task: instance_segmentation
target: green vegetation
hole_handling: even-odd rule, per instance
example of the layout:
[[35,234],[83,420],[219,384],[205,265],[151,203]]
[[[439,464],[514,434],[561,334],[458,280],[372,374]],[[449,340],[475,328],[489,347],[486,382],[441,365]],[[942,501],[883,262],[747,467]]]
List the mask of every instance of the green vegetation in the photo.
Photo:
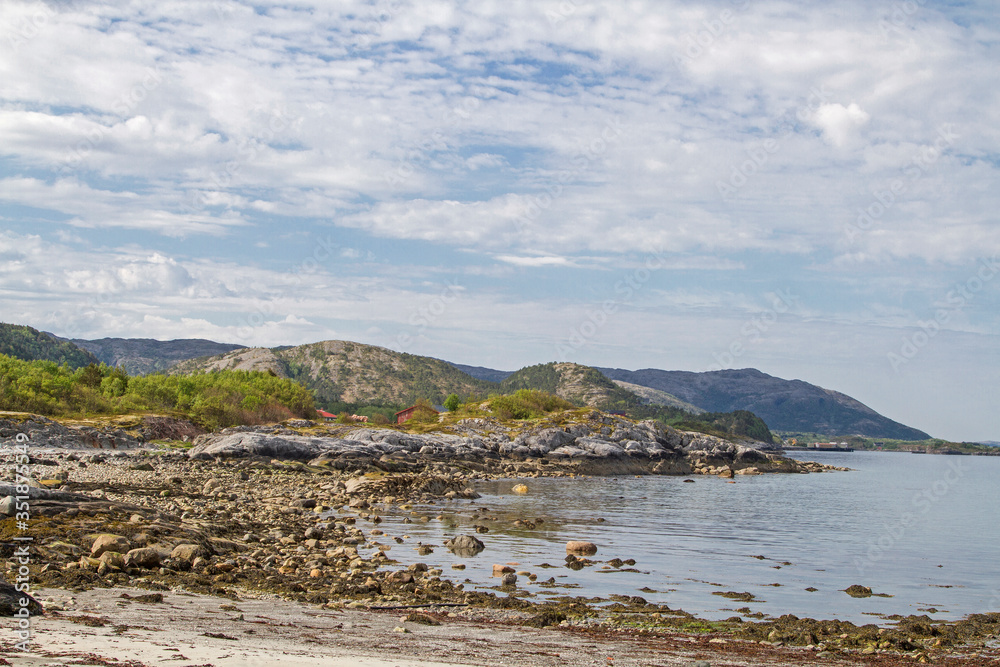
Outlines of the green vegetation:
[[532,389],[520,389],[511,394],[506,395],[494,394],[489,397],[489,406],[494,416],[500,419],[530,419],[542,417],[551,412],[573,409],[575,406],[568,401],[548,392]]
[[445,399],[444,406],[448,411],[452,412],[456,410],[461,403],[460,399],[458,395],[454,393],[452,393]]
[[698,427],[707,426],[723,433],[723,437],[734,436],[746,436],[762,442],[776,442],[775,438],[764,421],[751,412],[744,410],[737,410],[729,413],[704,413],[699,415],[691,421],[685,420],[673,424],[677,428],[691,430],[698,430]]
[[[454,410],[439,414],[431,413],[432,419],[425,419],[424,424],[434,422],[435,428],[448,431],[451,427],[463,419],[474,418],[485,418],[503,421],[520,420],[550,419],[557,413],[568,415],[582,411],[577,406],[554,394],[534,389],[521,389],[509,394],[494,393],[487,397],[471,395],[457,405]],[[431,404],[424,399],[416,402],[418,408],[422,406],[429,408]],[[421,432],[427,432],[427,428],[420,428]],[[415,420],[409,420],[407,428]]]
[[36,360],[52,361],[58,364],[67,364],[74,369],[98,362],[97,358],[88,352],[67,341],[60,341],[48,334],[27,326],[0,323],[0,354],[27,361]]
[[50,361],[24,361],[0,354],[0,409],[65,417],[143,413],[149,412],[178,414],[209,428],[274,422],[293,417],[315,417],[312,394],[298,383],[263,372],[249,371],[223,371],[182,376],[151,375],[133,378],[120,369],[94,364],[75,370],[67,363],[60,365]]
[[503,391],[510,391],[520,389],[535,389],[555,394],[559,389],[561,378],[554,363],[548,363],[523,368],[510,375],[499,384]]

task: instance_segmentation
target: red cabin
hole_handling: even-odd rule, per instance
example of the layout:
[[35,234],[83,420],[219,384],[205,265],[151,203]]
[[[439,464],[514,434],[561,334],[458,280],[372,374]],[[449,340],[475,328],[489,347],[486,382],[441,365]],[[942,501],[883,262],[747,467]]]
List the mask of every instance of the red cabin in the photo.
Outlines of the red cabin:
[[[418,407],[419,406],[415,405],[395,413],[395,415],[397,424],[402,424],[412,418]],[[437,410],[429,409],[436,414],[440,414]]]

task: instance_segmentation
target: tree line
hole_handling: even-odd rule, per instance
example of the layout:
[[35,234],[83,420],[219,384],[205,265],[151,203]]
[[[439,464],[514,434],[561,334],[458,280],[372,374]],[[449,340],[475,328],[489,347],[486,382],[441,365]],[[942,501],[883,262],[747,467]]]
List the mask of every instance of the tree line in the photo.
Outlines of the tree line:
[[168,413],[182,416],[210,429],[242,424],[271,423],[294,417],[312,418],[316,416],[312,393],[300,384],[267,372],[226,370],[184,375],[153,374],[144,376],[131,376],[121,369],[101,364],[91,364],[75,370],[68,363],[58,364],[52,361],[27,361],[0,354],[0,409],[56,417],[80,417],[142,413]]

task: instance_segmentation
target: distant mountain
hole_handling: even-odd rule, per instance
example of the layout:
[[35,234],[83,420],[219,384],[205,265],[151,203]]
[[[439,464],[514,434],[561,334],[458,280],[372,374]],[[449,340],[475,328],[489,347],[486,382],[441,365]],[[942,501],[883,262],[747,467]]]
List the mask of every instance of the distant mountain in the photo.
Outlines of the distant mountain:
[[234,369],[269,371],[279,376],[295,379],[314,391],[318,406],[369,403],[387,405],[411,404],[419,398],[426,398],[435,403],[442,403],[447,395],[455,392],[463,399],[471,395],[484,396],[497,390],[496,384],[472,377],[444,361],[390,350],[385,348],[344,341],[327,341],[295,347],[265,348],[248,348],[210,357],[185,361],[170,369],[170,373],[188,373],[201,370]]
[[773,442],[773,437],[766,423],[757,416],[746,410],[709,413],[668,393],[619,381],[611,381],[598,369],[573,363],[542,364],[524,368],[512,374],[501,383],[501,389],[506,393],[522,389],[538,389],[555,394],[574,403],[609,411],[622,411],[639,419],[658,418],[666,420],[681,428],[712,433],[722,436],[749,437],[765,442]]
[[[555,370],[556,364],[544,364],[534,367],[535,371],[530,371],[526,368],[519,371],[503,371],[485,367],[464,365],[448,362],[458,369],[476,378],[501,384],[510,377],[516,375],[515,379],[506,383],[507,389],[517,384],[517,388],[536,388],[557,393],[559,389],[557,374],[553,373],[543,380],[542,375],[548,374]],[[613,382],[621,388],[638,396],[644,404],[670,406],[695,414],[705,413],[704,409],[681,400],[665,392],[643,386],[620,381]],[[591,376],[604,389],[590,392],[597,400],[606,400],[614,393],[617,398],[623,398],[608,387],[600,377]],[[568,400],[575,400],[568,397],[571,392],[583,397],[589,392],[571,391],[567,388],[562,388]],[[534,375],[531,379],[525,378],[529,374]],[[568,366],[577,366],[575,363]],[[540,373],[540,369],[546,369]]]
[[168,340],[106,338],[98,340],[66,340],[25,326],[0,324],[0,353],[28,360],[45,359],[76,368],[99,362],[121,367],[132,375],[163,371],[182,373],[227,368],[270,371],[276,375],[297,380],[314,391],[318,404],[327,407],[356,404],[402,405],[423,397],[440,404],[450,392],[464,398],[527,388],[551,392],[577,404],[612,410],[623,410],[638,417],[684,418],[683,411],[700,420],[725,430],[757,429],[761,426],[744,415],[726,416],[741,411],[751,412],[773,430],[914,440],[930,439],[930,435],[887,418],[849,396],[798,380],[783,380],[752,369],[698,373],[652,369],[633,371],[560,363],[539,364],[512,372],[459,364],[346,341],[329,341],[292,347],[251,348],[199,339]]
[[72,368],[81,368],[93,363],[100,363],[94,355],[68,341],[59,339],[49,334],[27,326],[0,323],[0,353],[27,361],[40,360],[51,361],[61,364],[66,363]]
[[729,412],[737,410],[749,410],[764,420],[771,429],[777,431],[808,432],[832,435],[858,435],[908,440],[930,439],[928,434],[889,419],[849,396],[798,380],[786,380],[768,375],[755,369],[727,370],[700,373],[651,369],[631,371],[621,369],[599,368],[608,378],[640,385],[666,392],[711,412]]
[[498,370],[477,366],[472,366],[447,362],[448,363],[459,370],[475,378],[489,382],[500,383],[515,372]]
[[131,375],[142,375],[165,370],[179,362],[194,358],[219,354],[246,347],[241,345],[219,343],[203,339],[183,339],[164,341],[149,339],[104,338],[99,340],[74,339],[70,341],[81,348],[90,352],[105,364],[122,368]]
[[1000,441],[983,441],[979,443],[985,446],[997,447],[1000,447]]

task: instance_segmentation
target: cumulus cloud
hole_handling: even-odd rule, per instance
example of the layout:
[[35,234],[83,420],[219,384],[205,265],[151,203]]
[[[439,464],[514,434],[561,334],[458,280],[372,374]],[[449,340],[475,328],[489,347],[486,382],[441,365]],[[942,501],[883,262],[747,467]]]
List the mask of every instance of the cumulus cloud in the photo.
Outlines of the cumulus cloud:
[[821,130],[826,140],[833,145],[839,148],[853,142],[857,139],[860,128],[868,123],[871,117],[854,102],[846,107],[838,103],[821,105],[814,113],[811,119],[813,124]]
[[165,295],[181,293],[194,284],[194,280],[188,271],[171,258],[156,253],[141,260],[126,262],[110,268],[86,269],[66,272],[66,283],[70,289],[80,292],[94,293],[109,292],[142,292]]

